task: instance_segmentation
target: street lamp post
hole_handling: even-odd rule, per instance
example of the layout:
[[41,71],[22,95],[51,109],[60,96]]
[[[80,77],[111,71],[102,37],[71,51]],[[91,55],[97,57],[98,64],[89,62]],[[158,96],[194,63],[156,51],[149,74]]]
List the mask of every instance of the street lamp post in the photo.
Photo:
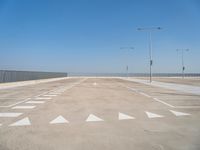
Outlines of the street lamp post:
[[149,61],[150,65],[150,75],[149,73],[150,80],[150,84],[152,81],[152,67],[153,63],[152,48],[152,31],[156,30],[160,30],[163,28],[159,27],[152,27],[150,28],[139,28],[136,30],[141,31],[147,31],[149,34],[149,55],[150,63]]
[[177,51],[181,51],[181,55],[182,67],[182,77],[183,79],[185,75],[184,71],[185,71],[184,58],[184,51],[189,51],[189,49],[177,49]]
[[[129,67],[127,63],[126,68],[126,75],[128,79],[129,76]],[[123,49],[134,50],[134,47],[120,47],[120,49]]]

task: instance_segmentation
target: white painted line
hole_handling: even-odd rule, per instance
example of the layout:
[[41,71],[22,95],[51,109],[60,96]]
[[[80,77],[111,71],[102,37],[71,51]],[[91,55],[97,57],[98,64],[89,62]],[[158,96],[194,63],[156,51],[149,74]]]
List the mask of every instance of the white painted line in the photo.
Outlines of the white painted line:
[[168,111],[172,112],[175,116],[187,116],[192,114],[187,113],[179,112],[171,110]]
[[59,95],[63,93],[58,92],[54,92],[52,93],[48,93],[54,95]]
[[49,100],[53,98],[50,97],[38,97],[34,99],[41,100]]
[[[12,107],[16,105],[27,101],[31,99],[32,98],[28,98],[22,101],[20,101],[16,103],[10,105],[4,106],[0,106],[0,108],[7,108]],[[55,90],[55,89],[41,93],[41,94],[34,96],[34,98],[35,96],[37,100],[37,97],[41,96],[48,93],[60,94],[62,93],[57,92],[59,93],[53,93],[56,92],[58,88]],[[74,85],[67,88],[66,90],[68,90],[72,88],[76,85],[80,84],[88,79],[89,78],[85,78],[79,81],[75,84]],[[56,79],[55,81],[57,81]]]
[[64,92],[55,91],[57,92],[48,93],[51,94],[58,94],[56,95],[61,94]]
[[[126,86],[126,88],[131,90],[135,92],[138,92],[140,94],[143,95],[149,98],[152,98],[150,95],[146,94],[147,93],[139,92],[138,90]],[[163,104],[173,108],[175,108],[175,106],[172,105],[165,102],[157,98],[153,98],[154,100]]]
[[138,93],[146,97],[151,98],[151,96],[145,93],[141,92]]
[[66,123],[70,123],[62,116],[58,116],[58,117],[51,121],[50,124],[57,124]]
[[1,124],[0,124],[1,127],[3,125]]
[[160,100],[157,98],[153,98],[154,100],[168,106],[173,108],[176,107],[172,105]]
[[181,84],[169,83],[154,81],[151,83],[148,82],[150,81],[138,79],[132,79],[134,78],[129,79],[121,78],[123,80],[133,81],[136,82],[151,86],[154,86],[164,88],[178,91],[192,94],[199,95],[200,95],[200,87],[198,86],[194,86]]
[[118,119],[121,120],[135,119],[135,118],[126,114],[119,112],[118,115]]
[[133,88],[127,87],[126,85],[126,88],[135,92],[137,92],[139,91]]
[[8,126],[26,126],[31,125],[30,121],[28,117],[24,118]]
[[56,97],[58,95],[44,95],[42,96],[49,97]]
[[16,103],[6,106],[0,106],[1,107],[5,107],[3,108],[15,106],[16,105],[27,101],[31,99],[32,98],[28,98],[22,101],[20,101]]
[[95,86],[98,84],[96,82],[92,84]]
[[42,104],[46,102],[44,101],[29,101],[25,103],[29,104]]
[[149,112],[146,111],[146,113],[149,119],[150,118],[159,118],[164,117],[164,116],[153,113]]
[[86,120],[86,122],[91,122],[100,121],[104,121],[102,119],[92,114],[90,114]]
[[195,108],[193,109],[197,108],[200,108],[200,106],[175,106],[175,108],[181,108],[188,109]]
[[24,113],[0,113],[0,117],[17,117],[23,114]]
[[14,106],[16,107],[12,107],[12,109],[32,109],[36,107],[37,106]]

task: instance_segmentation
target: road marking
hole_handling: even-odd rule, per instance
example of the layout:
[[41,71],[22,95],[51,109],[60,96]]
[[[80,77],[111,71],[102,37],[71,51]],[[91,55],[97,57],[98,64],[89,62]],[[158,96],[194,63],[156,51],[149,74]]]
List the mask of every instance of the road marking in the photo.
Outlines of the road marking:
[[24,118],[8,126],[26,126],[31,125],[30,121],[28,117]]
[[41,100],[49,100],[53,98],[50,97],[38,97],[34,99]]
[[1,124],[0,124],[1,127],[3,125]]
[[96,82],[92,84],[95,86],[98,84]]
[[121,120],[135,119],[135,118],[126,114],[119,112],[118,115],[118,119]]
[[138,93],[146,97],[151,98],[151,96],[145,93],[141,92]]
[[62,116],[58,116],[58,117],[51,121],[50,124],[55,124],[66,123],[70,123]]
[[[0,108],[7,108],[12,107],[16,105],[27,101],[31,99],[32,98],[28,98],[22,101],[20,101],[16,103],[10,105],[4,106],[0,106]],[[70,86],[67,88],[65,89],[68,90],[79,84],[80,84],[88,79],[89,78],[85,78],[75,83],[71,86]],[[56,92],[58,89],[58,88],[54,89],[53,89],[42,93],[38,95],[33,96],[36,97],[36,98],[45,94],[50,93]]]
[[174,108],[176,107],[172,105],[160,100],[157,98],[153,98],[154,100],[161,103],[170,107]]
[[92,114],[90,114],[86,120],[86,122],[93,122],[98,121],[102,121],[104,120]]
[[29,104],[42,104],[46,102],[44,101],[29,101],[25,103]]
[[0,106],[1,107],[8,108],[6,107],[11,107],[16,105],[27,101],[31,99],[32,98],[28,98],[22,101],[20,101],[16,103],[6,106]]
[[60,92],[55,92],[51,93],[48,93],[54,95],[59,95],[63,93]]
[[200,106],[175,106],[175,108],[181,108],[188,109],[195,108],[193,109],[197,108],[200,108]]
[[[138,92],[140,94],[145,96],[149,98],[152,98],[151,96],[143,92],[139,92],[138,90],[131,88],[127,86],[123,86],[130,90],[135,91],[133,92]],[[154,100],[161,103],[170,107],[174,108],[176,107],[163,101],[157,98],[153,98],[153,101]]]
[[169,111],[171,112],[176,116],[183,116],[192,115],[188,113],[179,112],[171,110]]
[[0,117],[17,117],[23,114],[24,113],[0,113]]
[[42,96],[49,97],[56,97],[58,95],[44,95]]
[[12,109],[32,109],[36,107],[37,106],[14,106],[16,107],[12,107]]
[[146,113],[149,119],[150,118],[159,118],[164,117],[164,116],[153,113],[149,112],[146,111]]
[[136,89],[125,86],[126,88],[135,92],[138,92],[138,90],[136,90]]

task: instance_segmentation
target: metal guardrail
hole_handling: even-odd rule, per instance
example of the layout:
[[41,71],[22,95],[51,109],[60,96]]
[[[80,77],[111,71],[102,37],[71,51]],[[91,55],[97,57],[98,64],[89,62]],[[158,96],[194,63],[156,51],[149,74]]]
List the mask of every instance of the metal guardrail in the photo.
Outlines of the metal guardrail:
[[19,81],[35,80],[40,79],[56,78],[61,77],[67,77],[68,75],[67,73],[51,72],[43,72],[27,71],[16,71],[4,70],[0,70],[0,83],[12,82]]
[[[117,77],[127,77],[127,73],[69,73],[69,76],[92,76],[101,77],[101,76],[108,77],[112,77],[110,76]],[[180,73],[154,73],[153,76],[156,77],[182,77],[182,74]],[[131,77],[149,77],[149,73],[129,73],[128,76]],[[186,72],[185,77],[196,77],[200,78],[200,73],[187,73]]]

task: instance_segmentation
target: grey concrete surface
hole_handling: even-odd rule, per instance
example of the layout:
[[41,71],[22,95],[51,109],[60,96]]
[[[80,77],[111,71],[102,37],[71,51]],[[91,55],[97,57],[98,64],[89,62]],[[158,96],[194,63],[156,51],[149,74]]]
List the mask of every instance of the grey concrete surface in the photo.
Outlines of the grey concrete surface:
[[122,78],[125,80],[132,81],[144,84],[151,86],[154,86],[163,88],[170,89],[182,92],[193,94],[200,95],[200,88],[199,86],[187,85],[183,84],[171,83],[156,81],[152,81],[150,84],[149,80],[145,80],[136,78]]
[[[200,77],[184,77],[186,78],[178,77],[153,77],[153,81],[157,81],[169,83],[180,84],[189,85],[196,86],[200,86]],[[137,77],[138,79],[149,80],[149,77]]]
[[[172,90],[150,86],[134,82],[127,81],[115,78],[70,78],[70,79],[47,83],[43,83],[35,85],[20,87],[8,90],[0,90],[0,106],[8,106],[6,107],[0,107],[0,150],[86,150],[90,149],[105,150],[200,150],[200,96]],[[37,106],[32,109],[11,109],[15,106],[29,106],[31,105]],[[24,113],[16,117],[8,117],[6,113]],[[29,104],[30,101],[44,102],[45,103]],[[92,115],[99,117],[100,121],[94,117],[88,117]],[[152,113],[148,117],[147,112]],[[123,114],[119,118],[119,113]],[[59,119],[56,119],[59,115]]]

